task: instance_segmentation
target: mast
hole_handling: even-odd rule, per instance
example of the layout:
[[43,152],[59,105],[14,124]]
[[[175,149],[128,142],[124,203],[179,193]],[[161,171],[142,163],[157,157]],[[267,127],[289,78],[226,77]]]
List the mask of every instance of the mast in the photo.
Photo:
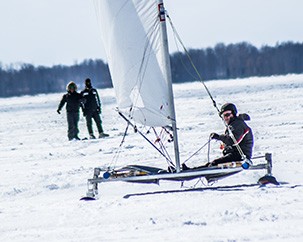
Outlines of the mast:
[[180,173],[180,159],[178,141],[177,128],[175,110],[174,101],[174,97],[173,93],[172,84],[171,69],[169,55],[168,44],[167,33],[165,15],[165,10],[163,2],[163,0],[158,0],[158,7],[159,15],[160,27],[161,35],[163,46],[163,58],[165,69],[164,67],[165,74],[165,78],[167,82],[169,95],[169,104],[171,108],[170,112],[170,117],[169,117],[171,121],[173,131],[174,147],[175,159],[176,171]]

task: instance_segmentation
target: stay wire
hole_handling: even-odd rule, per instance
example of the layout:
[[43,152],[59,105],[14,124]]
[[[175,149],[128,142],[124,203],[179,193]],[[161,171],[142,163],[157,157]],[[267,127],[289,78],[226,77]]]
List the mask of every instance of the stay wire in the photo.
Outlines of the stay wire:
[[192,66],[199,78],[199,80],[203,85],[213,103],[213,105],[216,109],[220,117],[228,131],[229,134],[233,142],[242,158],[242,159],[246,159],[246,157],[238,143],[233,134],[230,128],[225,122],[223,118],[220,114],[220,111],[217,106],[216,102],[210,92],[208,88],[203,80],[192,59],[188,51],[182,41],[179,35],[170,18],[167,12],[166,15],[169,21],[172,28],[173,32],[177,38],[180,43],[190,62]]
[[188,51],[182,41],[177,31],[172,22],[167,12],[166,15],[169,21],[172,28],[173,32],[177,38],[181,45],[185,53],[198,77],[200,82],[202,83],[206,91],[213,103],[213,105],[217,110],[219,114],[220,112],[220,111],[217,106],[215,101],[208,88],[203,80],[192,59]]
[[[189,160],[203,149],[206,145],[210,144],[211,139],[209,139],[206,143],[195,152],[188,158],[182,163],[184,164]],[[209,156],[208,154],[208,158],[209,160]]]
[[118,149],[115,154],[113,158],[111,163],[110,163],[109,167],[112,167],[112,165],[114,169],[116,167],[116,163],[119,157],[120,152],[123,144],[127,135],[128,130],[129,126],[129,123],[127,123],[127,125],[121,141],[119,145]]

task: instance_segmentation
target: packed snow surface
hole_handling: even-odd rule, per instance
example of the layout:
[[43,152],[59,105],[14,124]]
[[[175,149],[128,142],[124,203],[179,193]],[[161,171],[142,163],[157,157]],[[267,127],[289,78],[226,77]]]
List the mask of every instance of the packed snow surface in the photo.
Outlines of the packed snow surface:
[[[271,152],[273,156],[273,174],[283,185],[263,188],[256,186],[236,186],[243,184],[250,185],[255,183],[266,171],[245,171],[209,185],[203,178],[183,183],[167,181],[149,185],[117,182],[100,184],[99,188],[100,196],[98,200],[87,202],[78,200],[87,192],[87,179],[92,177],[94,167],[116,167],[132,164],[150,165],[166,169],[167,164],[154,149],[130,128],[123,145],[119,148],[127,124],[115,112],[116,104],[113,89],[99,90],[103,105],[102,113],[104,130],[111,135],[105,139],[76,141],[68,141],[65,110],[58,116],[56,110],[63,93],[44,95],[4,98],[0,99],[1,124],[0,131],[0,241],[182,241],[303,241],[303,151],[303,75],[286,75],[269,77],[210,81],[206,83],[219,107],[226,102],[235,102],[240,113],[248,113],[252,119],[248,123],[253,130],[255,138],[254,156],[260,156]],[[207,142],[209,134],[213,132],[222,133],[225,128],[201,83],[191,83],[174,85],[177,120],[181,157],[181,161],[185,160]],[[207,146],[185,164],[189,166],[201,165],[207,161]],[[219,142],[211,141],[210,159],[220,156]],[[79,125],[81,138],[88,137],[85,121],[81,113]]]

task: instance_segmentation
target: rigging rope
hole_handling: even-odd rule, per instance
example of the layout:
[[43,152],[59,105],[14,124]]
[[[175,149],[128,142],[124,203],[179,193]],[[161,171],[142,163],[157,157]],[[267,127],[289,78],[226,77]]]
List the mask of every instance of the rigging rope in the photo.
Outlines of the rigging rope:
[[112,160],[108,167],[108,170],[113,166],[114,169],[116,166],[117,160],[118,160],[121,149],[122,146],[125,140],[125,138],[127,134],[129,126],[129,123],[127,123],[127,125],[121,141],[119,145],[118,149],[115,153],[115,155],[114,155]]
[[173,31],[173,32],[177,38],[190,62],[194,70],[198,76],[199,80],[203,85],[209,96],[212,101],[215,108],[216,108],[219,114],[220,111],[217,106],[216,103],[209,90],[202,78],[193,61],[188,51],[182,41],[168,14],[169,13],[166,13],[167,17],[168,18]]
[[247,159],[241,148],[237,142],[228,124],[227,125],[223,118],[220,114],[220,111],[218,107],[217,106],[216,102],[210,92],[208,88],[203,80],[192,59],[187,49],[183,43],[176,29],[173,24],[171,19],[167,12],[166,11],[166,15],[168,19],[174,34],[177,38],[182,47],[194,70],[198,76],[199,80],[203,85],[206,91],[213,103],[213,105],[216,109],[227,130],[233,142],[237,149],[243,160],[246,159]]
[[162,135],[164,138],[163,133],[163,128],[162,131],[161,130],[160,135],[158,135],[155,129],[156,128],[152,128],[157,139],[156,141],[159,145],[161,150],[162,150],[163,154],[167,155],[166,156],[166,160],[169,166],[175,167],[175,164],[173,163],[171,158],[166,148],[165,147],[164,142],[163,144],[162,140],[160,136],[162,132]]
[[[136,131],[151,145],[166,159],[169,160],[167,156],[157,147],[139,130]],[[130,126],[135,127],[135,125],[129,120],[119,111],[118,112],[118,113]]]
[[[188,158],[182,163],[184,164],[199,152],[207,145],[210,144],[211,139],[209,139],[206,143],[195,152]],[[209,157],[209,155],[207,156]],[[207,159],[209,160],[209,158]]]

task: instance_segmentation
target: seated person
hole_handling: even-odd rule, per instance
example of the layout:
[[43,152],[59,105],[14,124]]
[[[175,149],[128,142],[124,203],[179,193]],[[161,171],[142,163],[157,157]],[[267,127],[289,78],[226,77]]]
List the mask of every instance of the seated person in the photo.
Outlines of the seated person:
[[[196,169],[204,167],[215,166],[219,164],[235,161],[243,161],[245,158],[250,159],[252,155],[253,143],[253,136],[251,128],[245,123],[244,119],[249,121],[249,116],[246,114],[244,114],[237,116],[237,109],[235,105],[231,103],[225,103],[221,108],[220,114],[223,119],[228,127],[225,131],[225,133],[220,135],[216,133],[212,133],[210,136],[210,139],[220,140],[224,143],[223,156],[214,160],[211,162],[209,162],[205,165],[193,168]],[[229,129],[231,131],[235,139],[235,143],[231,137],[229,133]],[[185,170],[190,169],[184,164],[182,164],[182,169]],[[238,149],[239,147],[246,157],[242,157]],[[237,145],[239,146],[237,149]]]

